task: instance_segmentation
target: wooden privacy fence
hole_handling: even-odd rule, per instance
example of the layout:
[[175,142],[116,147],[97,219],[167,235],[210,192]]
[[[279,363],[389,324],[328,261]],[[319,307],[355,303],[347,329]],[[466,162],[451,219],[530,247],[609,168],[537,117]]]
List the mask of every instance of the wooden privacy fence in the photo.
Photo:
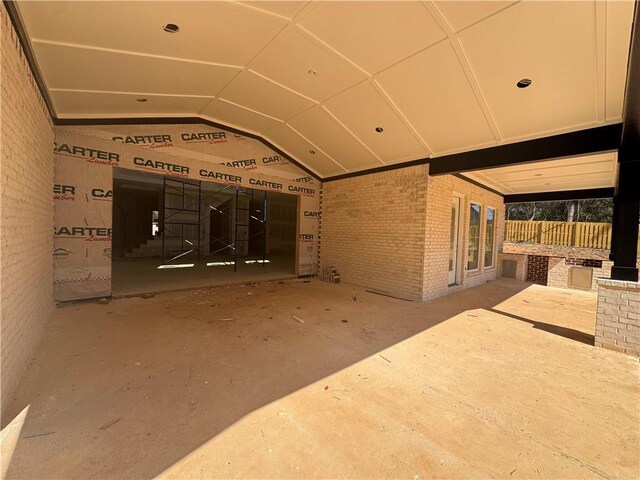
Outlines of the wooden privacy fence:
[[551,245],[559,245],[588,248],[605,249],[610,249],[611,233],[612,227],[610,223],[571,222],[537,221],[510,220],[506,222],[506,232],[505,241]]

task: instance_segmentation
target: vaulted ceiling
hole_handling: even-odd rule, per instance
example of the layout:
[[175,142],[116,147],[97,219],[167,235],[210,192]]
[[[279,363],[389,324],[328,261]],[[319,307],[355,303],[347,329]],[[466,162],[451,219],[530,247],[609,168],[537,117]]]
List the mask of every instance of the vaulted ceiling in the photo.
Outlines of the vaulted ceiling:
[[[21,19],[58,118],[198,116],[262,136],[323,177],[592,127],[621,120],[634,1],[524,1],[229,2],[19,2]],[[496,186],[502,181],[486,170],[477,179]],[[533,81],[528,88],[518,88],[515,84],[524,77]],[[177,33],[164,32],[163,27],[170,23],[180,26]],[[609,157],[593,160],[594,165],[614,164]]]

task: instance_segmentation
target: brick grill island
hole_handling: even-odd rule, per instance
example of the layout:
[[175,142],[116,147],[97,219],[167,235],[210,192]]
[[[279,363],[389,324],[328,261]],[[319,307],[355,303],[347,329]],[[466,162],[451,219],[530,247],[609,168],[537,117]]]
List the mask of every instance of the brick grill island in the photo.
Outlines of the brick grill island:
[[598,296],[595,339],[595,345],[633,355],[640,356],[640,283],[607,279],[600,279],[597,281],[598,287]]

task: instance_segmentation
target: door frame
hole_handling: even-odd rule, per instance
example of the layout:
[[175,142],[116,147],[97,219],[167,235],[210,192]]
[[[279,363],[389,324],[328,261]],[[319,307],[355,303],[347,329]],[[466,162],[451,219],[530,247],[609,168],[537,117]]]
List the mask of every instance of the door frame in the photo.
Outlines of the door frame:
[[[462,270],[461,267],[463,263],[462,260],[463,252],[462,248],[464,243],[463,235],[464,219],[463,211],[464,207],[464,196],[454,192],[452,195],[452,202],[449,208],[451,208],[454,199],[458,199],[457,226],[457,236],[456,234],[457,245],[455,245],[456,253],[456,259],[454,267],[453,265],[454,279],[453,283],[450,280],[449,276],[450,270],[447,271],[447,282],[448,286],[455,286],[462,283],[461,274]],[[451,227],[448,231],[451,232]]]

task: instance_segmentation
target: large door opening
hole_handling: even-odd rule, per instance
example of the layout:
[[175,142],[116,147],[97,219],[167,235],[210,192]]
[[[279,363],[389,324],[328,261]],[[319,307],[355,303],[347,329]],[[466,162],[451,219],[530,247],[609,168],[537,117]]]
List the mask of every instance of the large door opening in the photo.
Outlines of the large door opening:
[[114,170],[112,281],[112,293],[118,295],[291,277],[295,275],[297,210],[297,196],[210,182],[175,178],[123,169]]

